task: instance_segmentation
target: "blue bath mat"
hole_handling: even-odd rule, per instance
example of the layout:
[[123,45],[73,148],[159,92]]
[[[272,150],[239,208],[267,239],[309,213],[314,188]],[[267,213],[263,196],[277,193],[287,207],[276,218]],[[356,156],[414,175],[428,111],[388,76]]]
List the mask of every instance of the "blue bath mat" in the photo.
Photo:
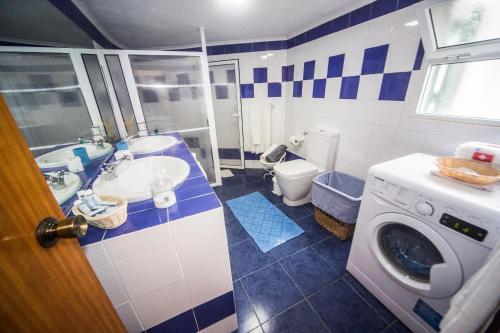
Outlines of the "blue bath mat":
[[262,251],[266,252],[279,245],[305,232],[301,227],[300,227],[270,202],[259,192],[255,192],[226,202],[240,223],[254,240]]

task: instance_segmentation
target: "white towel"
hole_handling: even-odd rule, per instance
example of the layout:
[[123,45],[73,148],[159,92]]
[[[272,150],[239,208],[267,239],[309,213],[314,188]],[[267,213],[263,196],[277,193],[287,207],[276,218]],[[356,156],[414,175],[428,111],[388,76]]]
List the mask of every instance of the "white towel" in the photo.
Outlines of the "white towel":
[[497,308],[500,302],[500,241],[499,241],[482,267],[468,280],[451,300],[450,307],[440,324],[441,333],[473,333],[482,331]]

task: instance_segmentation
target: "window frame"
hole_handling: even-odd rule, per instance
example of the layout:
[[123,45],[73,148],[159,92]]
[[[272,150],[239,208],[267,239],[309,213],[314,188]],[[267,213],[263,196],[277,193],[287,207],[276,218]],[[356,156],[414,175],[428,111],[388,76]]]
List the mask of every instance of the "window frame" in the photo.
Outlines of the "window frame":
[[470,117],[466,117],[455,115],[446,115],[418,113],[422,106],[423,100],[426,90],[430,83],[431,66],[482,61],[487,60],[495,60],[500,59],[500,39],[486,41],[452,46],[438,49],[434,33],[430,12],[430,8],[446,3],[450,2],[455,0],[425,0],[415,5],[415,13],[419,24],[419,28],[425,52],[425,56],[421,69],[425,74],[414,111],[411,116],[421,119],[429,120],[436,120],[467,124],[477,125],[500,126],[500,120]]

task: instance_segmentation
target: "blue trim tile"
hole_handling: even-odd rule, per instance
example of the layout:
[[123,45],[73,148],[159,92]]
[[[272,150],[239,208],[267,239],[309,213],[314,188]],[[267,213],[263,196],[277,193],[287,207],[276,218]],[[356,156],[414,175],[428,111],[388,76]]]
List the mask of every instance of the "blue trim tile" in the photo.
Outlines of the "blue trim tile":
[[84,237],[78,239],[80,246],[83,246],[94,243],[102,241],[106,230],[102,229],[89,225],[88,228],[87,232]]
[[238,45],[236,44],[228,44],[224,46],[224,54],[229,54],[238,53]]
[[201,330],[227,317],[232,315],[236,312],[234,303],[233,292],[231,291],[227,293],[198,306],[193,309],[198,323],[199,329]]
[[351,287],[342,279],[337,282],[327,287],[308,299],[323,321],[332,332],[352,332],[377,333],[386,327],[386,323],[382,319]]
[[252,43],[240,43],[242,44],[238,44],[238,52],[241,53],[248,52],[252,52]]
[[[231,261],[239,276],[242,277],[247,275],[263,267],[271,264],[276,262],[276,258],[270,253],[265,253],[260,250],[252,239],[248,239],[233,246],[229,249],[230,253],[230,257]],[[239,224],[236,220],[235,222]]]
[[346,29],[349,27],[350,14],[345,14],[345,15],[338,17],[332,20],[331,32],[333,33],[336,32]]
[[417,3],[423,0],[398,0],[398,4],[397,9],[402,9]]
[[259,51],[266,51],[267,49],[267,42],[256,42],[252,43],[252,49],[254,52]]
[[259,322],[252,306],[240,281],[236,281],[233,285],[234,298],[236,309],[238,328],[240,332],[248,332],[255,328],[259,326]]
[[350,76],[348,77],[343,77],[341,82],[340,99],[356,99],[358,91],[360,76]]
[[177,84],[182,85],[189,85],[190,83],[189,75],[186,73],[180,73],[176,75],[177,80]]
[[327,74],[327,78],[340,77],[342,77],[344,64],[345,54],[339,54],[341,55],[330,56],[329,58]]
[[241,156],[239,148],[218,148],[219,156],[220,159],[237,159],[239,160]]
[[383,75],[382,84],[379,97],[379,100],[404,101],[411,76],[411,72],[400,72],[396,73],[387,73]]
[[212,46],[212,55],[220,55],[224,54],[224,45],[219,45],[215,46]]
[[267,73],[267,67],[263,67],[261,68],[255,68],[253,69],[253,73],[254,83],[267,83],[268,78]]
[[422,40],[420,40],[416,56],[414,63],[413,70],[420,70],[421,68],[425,52],[424,49],[423,45]]
[[228,99],[229,97],[228,86],[226,85],[216,85],[214,86],[215,92],[215,98],[218,99]]
[[268,83],[268,97],[281,97],[281,83],[279,82],[271,82],[273,83]]
[[243,278],[242,277],[241,281],[255,310],[260,322],[264,322],[296,303],[303,298],[293,283],[278,263],[276,263]]
[[372,6],[370,19],[371,18],[372,19],[385,15],[394,11],[395,11],[397,6],[398,0],[377,0],[373,2],[372,1],[371,6]]
[[160,218],[159,214],[160,210],[156,209],[152,209],[133,213],[128,215],[126,222],[120,226],[114,229],[107,230],[104,239],[108,239],[126,234],[137,231],[147,228],[155,226],[164,222]]
[[306,297],[316,292],[335,280],[341,278],[341,274],[330,266],[328,264],[316,251],[310,247],[286,258],[281,262],[284,268],[301,291]]
[[293,97],[302,97],[302,93],[303,83],[302,81],[294,81],[293,84]]
[[212,187],[208,183],[204,177],[200,177],[196,178],[185,180],[175,191],[176,197],[178,201],[181,201],[208,194],[213,193]]
[[241,84],[240,86],[241,94],[241,98],[254,98],[254,84]]
[[287,66],[282,66],[282,81],[285,82],[292,82],[294,78],[294,65],[289,65]]
[[204,175],[200,168],[197,164],[190,164],[190,171],[188,175],[187,179],[191,179],[199,177],[204,177]]
[[326,83],[326,79],[315,79],[313,83],[313,98],[323,98],[325,97]]
[[295,37],[295,42],[297,47],[298,46],[304,44],[306,40],[306,36],[305,33],[301,33],[303,34],[300,34]]
[[176,204],[168,208],[168,216],[170,221],[193,215],[198,213],[221,207],[220,203],[217,197],[214,193],[191,199],[177,202]]
[[385,44],[386,45],[382,45],[366,49],[365,48],[361,74],[363,75],[383,73],[387,56],[389,45]]
[[350,12],[349,16],[350,18],[349,23],[349,27],[351,27],[365,22],[369,20],[370,20],[371,6],[371,4],[369,4]]
[[328,331],[323,324],[318,316],[306,301],[303,301],[289,309],[275,318],[263,324],[263,327],[266,333],[328,333]]
[[268,41],[267,44],[267,50],[281,50],[282,48],[282,41]]
[[198,331],[192,308],[189,310],[174,317],[147,330],[147,332],[156,333],[176,332],[177,333],[193,333]]
[[154,208],[154,204],[152,199],[148,199],[150,200],[146,200],[133,203],[128,203],[127,210],[128,214],[130,214],[141,211],[152,209]]
[[304,69],[303,76],[303,80],[310,80],[314,79],[315,64],[315,60],[311,60],[311,61],[304,62]]

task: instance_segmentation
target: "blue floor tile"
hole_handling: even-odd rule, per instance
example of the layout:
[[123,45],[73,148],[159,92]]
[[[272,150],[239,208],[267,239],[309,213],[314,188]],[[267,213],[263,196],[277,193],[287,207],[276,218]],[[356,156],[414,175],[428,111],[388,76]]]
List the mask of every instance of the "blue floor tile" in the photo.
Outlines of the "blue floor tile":
[[236,219],[227,219],[225,220],[226,232],[229,245],[230,246],[234,245],[243,241],[250,238],[250,236]]
[[313,246],[316,251],[331,265],[338,271],[343,274],[347,273],[346,268],[347,261],[349,254],[351,242],[349,241],[342,241],[335,237],[331,237]]
[[292,207],[283,203],[276,207],[280,208],[279,209],[293,220],[297,220],[313,213],[306,207],[304,205]]
[[239,276],[237,272],[232,263],[230,264],[231,270],[231,272],[232,280],[235,281],[239,279]]
[[246,291],[260,321],[264,322],[293,305],[299,302],[302,298],[299,292],[293,283],[278,263],[270,266],[241,279],[243,285]]
[[260,325],[251,303],[250,303],[241,283],[242,282],[236,281],[233,285],[234,298],[235,302],[239,332],[248,332],[253,329]]
[[341,274],[329,266],[327,262],[319,256],[319,254],[313,249],[310,247],[288,257],[281,262],[282,265],[302,292],[306,297],[323,288],[328,284],[341,277]]
[[262,325],[266,333],[328,333],[328,331],[323,324],[320,319],[307,302],[305,300],[290,309]]
[[403,323],[398,320],[396,320],[393,324],[392,323],[387,331],[384,331],[384,333],[412,333],[410,329],[406,327]]
[[312,243],[310,239],[306,233],[303,234],[284,243],[274,248],[269,252],[278,259],[282,259],[307,247],[311,245]]
[[[248,333],[264,333],[264,331],[260,326],[254,329],[250,332]],[[238,332],[242,333],[240,332],[243,332],[239,330]]]
[[296,223],[303,228],[308,238],[310,239],[311,243],[316,243],[326,239],[333,235],[327,230],[316,222],[314,215],[310,215],[297,220],[296,219]]
[[230,254],[230,258],[239,276],[242,277],[257,270],[258,269],[273,263],[277,260],[269,253],[264,253],[260,250],[252,239],[248,239],[234,246],[229,248]]
[[343,280],[339,281],[331,285],[309,298],[309,300],[313,307],[320,316],[327,326],[332,332],[341,333],[364,332],[362,333],[377,333],[387,326],[383,319]]
[[394,315],[376,298],[359,282],[351,275],[347,274],[344,278],[345,281],[360,294],[363,299],[370,304],[385,321],[386,323],[390,323],[396,319]]

